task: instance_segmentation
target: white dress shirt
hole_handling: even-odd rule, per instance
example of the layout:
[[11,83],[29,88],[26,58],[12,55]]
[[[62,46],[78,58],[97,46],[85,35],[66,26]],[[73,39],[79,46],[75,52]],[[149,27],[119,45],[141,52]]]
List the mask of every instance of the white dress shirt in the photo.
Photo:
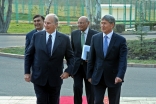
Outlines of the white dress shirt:
[[[86,43],[87,36],[89,29],[88,27],[84,32],[85,40]],[[81,33],[82,35],[82,30]]]
[[52,42],[51,53],[52,55],[52,52],[55,40],[56,34],[56,30],[51,34],[48,34],[50,33],[46,32],[46,43],[47,44],[49,36],[49,35],[52,35]]
[[111,32],[107,34],[103,33],[103,39],[106,34],[108,38],[107,37],[108,47],[109,45],[111,40],[112,34],[113,36],[113,31],[111,31]]

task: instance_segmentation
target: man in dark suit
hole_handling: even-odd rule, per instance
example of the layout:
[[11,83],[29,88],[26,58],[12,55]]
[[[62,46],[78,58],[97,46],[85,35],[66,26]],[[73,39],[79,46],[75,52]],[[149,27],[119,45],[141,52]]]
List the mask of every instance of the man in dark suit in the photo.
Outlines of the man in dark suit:
[[33,22],[35,29],[31,31],[27,34],[26,35],[25,49],[25,52],[27,50],[32,38],[33,34],[39,31],[42,31],[44,28],[44,20],[45,18],[41,15],[35,15],[33,18]]
[[[45,28],[45,31],[37,32],[34,34],[30,44],[27,51],[26,50],[25,59],[25,81],[30,82],[30,80],[33,84],[37,99],[37,104],[59,104],[60,91],[63,80],[61,79],[65,79],[68,78],[72,71],[74,64],[74,57],[69,37],[57,31],[56,29],[58,25],[58,17],[54,14],[48,14],[45,18],[44,24]],[[63,70],[64,66],[63,59],[65,58],[67,62],[67,67],[63,73]],[[30,68],[32,65],[32,73],[30,69]]]
[[83,86],[83,81],[84,79],[86,93],[87,99],[88,104],[94,104],[94,97],[92,87],[91,85],[86,78],[87,64],[87,60],[83,60],[81,59],[82,49],[84,44],[90,46],[91,39],[94,34],[98,33],[97,31],[93,30],[88,27],[89,25],[89,21],[87,17],[85,16],[81,16],[78,20],[78,27],[79,29],[72,32],[71,35],[71,42],[74,53],[75,62],[73,71],[72,76],[73,74],[74,83],[73,88],[74,86],[74,104],[82,104],[82,100]]
[[95,94],[95,104],[104,104],[103,101],[104,96],[106,89],[107,88],[108,88],[108,92],[109,104],[119,104],[120,99],[120,95],[121,87],[123,81],[127,66],[127,50],[126,39],[123,37],[113,32],[113,29],[115,25],[115,19],[113,16],[109,15],[104,15],[106,16],[102,17],[101,24],[101,28],[102,32],[97,34],[92,37],[91,43],[91,47],[88,61],[87,74],[88,81],[93,85]]

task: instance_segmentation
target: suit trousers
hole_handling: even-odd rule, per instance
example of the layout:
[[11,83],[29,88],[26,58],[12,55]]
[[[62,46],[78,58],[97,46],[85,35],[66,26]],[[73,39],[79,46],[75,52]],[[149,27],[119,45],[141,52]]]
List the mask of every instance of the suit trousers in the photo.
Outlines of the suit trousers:
[[85,61],[84,64],[86,64],[86,65],[80,65],[80,66],[77,73],[75,74],[73,80],[74,78],[74,86],[73,84],[74,90],[74,104],[82,104],[82,100],[83,88],[83,80],[84,80],[86,95],[88,104],[94,104],[94,98],[93,87],[88,81],[86,78],[86,70],[87,70],[86,66],[87,64]]
[[[95,100],[95,104],[105,104],[103,103],[104,97],[104,95],[107,87],[108,90],[108,94],[109,104],[119,104],[120,100],[120,98],[121,86],[115,87],[109,87],[105,84],[104,77],[102,77],[100,81],[97,85],[93,85],[94,91]],[[115,79],[114,80],[115,82]]]
[[36,84],[34,84],[34,89],[36,94],[37,100],[37,104],[59,104],[60,93],[61,87],[62,86],[53,87],[49,86],[48,82],[45,86],[41,86]]

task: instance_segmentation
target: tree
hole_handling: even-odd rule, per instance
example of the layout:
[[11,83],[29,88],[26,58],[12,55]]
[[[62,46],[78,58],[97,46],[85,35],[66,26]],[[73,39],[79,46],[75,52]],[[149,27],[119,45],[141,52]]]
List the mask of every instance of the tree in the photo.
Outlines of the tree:
[[87,16],[90,21],[91,24],[92,22],[92,15],[93,15],[91,11],[92,9],[91,10],[92,5],[91,2],[93,1],[89,0],[85,0],[85,4],[87,13]]
[[[8,7],[9,8],[5,8],[6,5],[4,5],[6,1],[7,0],[0,0],[0,33],[7,33],[7,31],[9,27],[11,19],[12,9],[12,1],[14,0],[8,0]],[[5,9],[7,9],[6,17],[4,17],[4,13]]]
[[[97,3],[93,6],[93,5],[92,1],[94,0],[89,0],[85,0],[87,15],[88,17],[91,22],[91,25],[95,24],[93,25],[99,25],[101,18],[101,0],[95,0],[96,2]],[[95,7],[95,11],[96,9],[95,14],[93,14],[92,7],[94,7]],[[95,15],[95,16],[94,17],[94,15]]]
[[101,19],[101,0],[96,0],[96,7],[95,5],[96,9],[96,13],[94,19],[95,24],[99,24]]
[[50,9],[52,2],[52,0],[49,0],[49,4],[47,10],[46,11],[46,15],[49,14]]
[[147,53],[147,47],[148,47],[145,43],[144,37],[145,38],[144,36],[147,35],[147,31],[143,30],[144,25],[145,21],[145,0],[138,0],[140,8],[140,10],[138,12],[139,20],[136,21],[137,30],[136,34],[140,36],[136,36],[138,37],[140,41],[139,42],[140,47],[138,49],[140,54],[138,55],[139,59],[144,59],[145,55],[144,57],[144,54]]

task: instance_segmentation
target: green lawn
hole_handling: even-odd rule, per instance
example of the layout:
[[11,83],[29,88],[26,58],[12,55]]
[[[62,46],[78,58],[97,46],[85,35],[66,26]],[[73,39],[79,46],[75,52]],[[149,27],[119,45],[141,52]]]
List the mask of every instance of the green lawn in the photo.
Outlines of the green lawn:
[[12,47],[8,48],[0,48],[0,52],[8,53],[15,54],[24,55],[24,48],[26,47]]
[[[0,51],[1,52],[15,54],[24,55],[24,47],[11,47],[9,48],[1,48]],[[156,64],[156,60],[128,60],[128,63],[134,63],[147,64]]]
[[[8,31],[8,33],[21,33],[25,34],[29,32],[34,29],[34,27],[33,23],[29,23],[21,22],[17,23],[14,21],[13,20],[10,24]],[[70,34],[71,32],[71,26],[67,25],[59,25],[58,30],[59,28],[59,31],[65,34]]]
[[33,29],[34,29],[34,25],[31,23],[19,23],[11,22],[9,28],[7,32],[10,33],[27,33]]

